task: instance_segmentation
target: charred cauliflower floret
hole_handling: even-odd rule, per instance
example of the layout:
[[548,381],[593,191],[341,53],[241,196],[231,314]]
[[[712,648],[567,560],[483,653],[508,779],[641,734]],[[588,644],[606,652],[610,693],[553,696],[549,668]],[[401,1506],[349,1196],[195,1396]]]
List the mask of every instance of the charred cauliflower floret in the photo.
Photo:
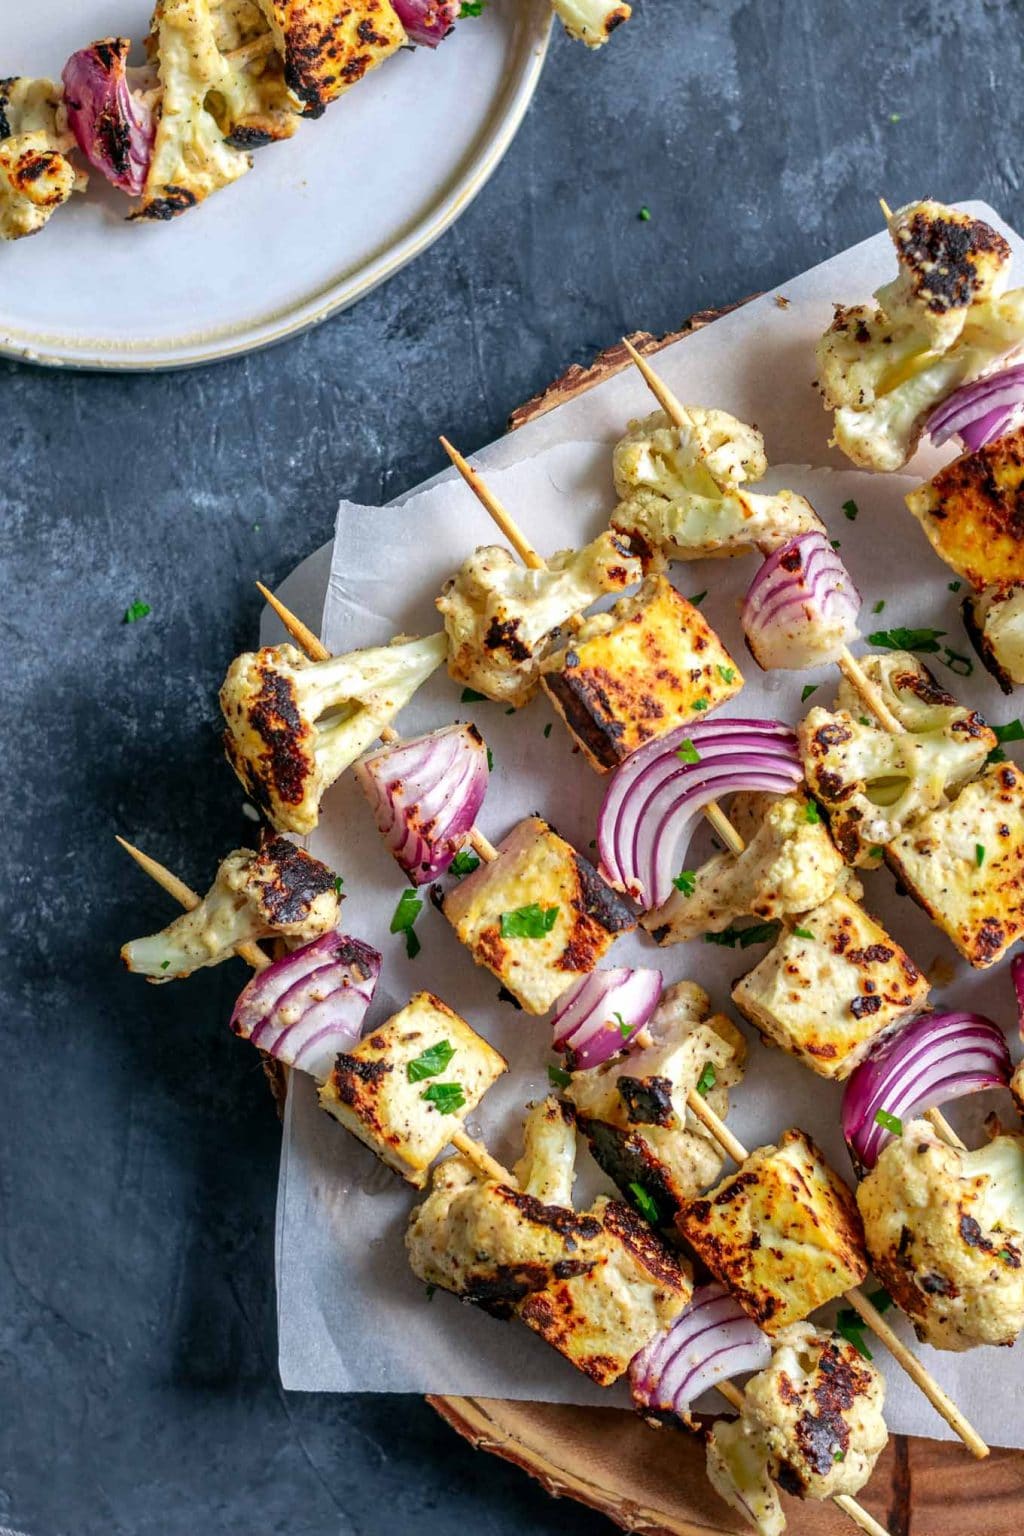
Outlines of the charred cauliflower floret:
[[716,1421],[709,1430],[706,1443],[706,1470],[710,1484],[727,1505],[738,1512],[758,1536],[784,1536],[786,1522],[778,1492],[768,1470],[768,1455],[761,1436],[752,1431],[744,1416]]
[[531,1190],[566,1185],[566,1144],[558,1128],[561,1111],[552,1099],[534,1107],[526,1125],[527,1152],[517,1171],[526,1175],[524,1188],[483,1179],[459,1156],[445,1161],[435,1171],[430,1195],[412,1214],[406,1240],[410,1264],[420,1278],[478,1304],[499,1317],[518,1317],[599,1385],[610,1385],[624,1373],[635,1354],[679,1315],[692,1295],[691,1275],[629,1207],[601,1196],[587,1212],[576,1213],[568,1203],[546,1203]]
[[921,525],[937,554],[955,571],[977,588],[1008,586],[1021,581],[1024,570],[1024,427],[1019,427],[944,466],[932,479],[905,497],[906,504]]
[[[957,735],[969,735],[977,727],[985,725],[980,716],[959,704],[955,697],[942,687],[928,667],[911,652],[894,651],[867,655],[859,659],[862,669],[876,688],[883,702],[906,731],[924,733],[944,731]],[[876,717],[846,676],[840,676],[833,709],[858,718],[865,717],[872,723]]]
[[257,0],[209,0],[217,49],[224,58],[223,72],[208,105],[228,143],[239,150],[253,149],[292,137],[299,123],[284,76],[283,60],[277,51],[263,52],[252,58],[229,56],[269,35],[269,27]]
[[818,378],[826,409],[834,412],[834,442],[854,463],[871,470],[896,471],[912,457],[929,413],[955,389],[1005,361],[1024,341],[1024,289],[1004,293],[1008,250],[1000,236],[988,226],[935,203],[921,203],[899,211],[890,223],[900,263],[899,278],[876,292],[877,305],[837,306],[834,319],[817,346]]
[[613,31],[632,16],[632,7],[625,3],[611,3],[607,0],[552,0],[552,8],[563,24],[568,34],[593,49],[606,43]]
[[764,553],[811,529],[823,531],[822,524],[807,501],[794,493],[753,494],[740,489],[745,483],[760,480],[768,469],[762,434],[723,410],[687,407],[688,425],[677,428],[661,410],[631,424],[613,452],[613,476],[620,502],[611,519],[613,526],[645,547],[652,563],[742,554],[755,547]]
[[446,657],[445,636],[440,634],[420,639],[396,639],[391,645],[355,651],[320,662],[311,662],[290,643],[241,655],[231,664],[219,694],[227,729],[224,734],[225,753],[243,786],[277,829],[306,835],[317,825],[320,801],[328,788],[366,750]]
[[328,867],[286,839],[277,837],[266,840],[258,853],[244,848],[233,852],[220,865],[213,885],[198,906],[180,916],[160,933],[130,942],[121,949],[121,959],[128,969],[156,983],[176,979],[229,958],[239,944],[277,936],[296,942],[308,942],[337,927],[341,900],[336,876]]
[[406,42],[406,33],[390,0],[354,0],[340,7],[336,0],[258,0],[284,62],[284,77],[296,110],[310,118],[320,117],[326,107]]
[[681,982],[667,990],[637,1047],[596,1068],[573,1072],[565,1093],[576,1110],[576,1122],[595,1158],[628,1199],[632,1197],[631,1185],[643,1187],[665,1221],[720,1176],[723,1158],[715,1141],[687,1108],[687,1095],[699,1086],[710,1108],[723,1120],[728,1113],[729,1090],[742,1079],[746,1048],[741,1034],[725,1016],[711,1015],[708,994],[693,983]]
[[914,1120],[884,1148],[875,1167],[859,1185],[857,1196],[874,1271],[913,1322],[919,1338],[939,1349],[960,1351],[980,1345],[1012,1345],[1024,1325],[1024,1136],[1002,1134],[980,1150],[963,1152],[939,1142],[927,1121]]
[[1024,584],[1003,589],[990,588],[979,594],[967,596],[963,603],[964,622],[975,650],[990,673],[995,677],[1004,693],[1010,694],[1015,687],[1024,683]]
[[37,233],[74,190],[83,191],[88,183],[86,173],[77,170],[67,155],[76,142],[67,127],[60,84],[44,78],[17,77],[0,81],[0,239],[13,240]]
[[607,532],[580,550],[564,550],[552,556],[543,569],[529,569],[501,545],[479,547],[446,584],[436,604],[443,617],[449,644],[448,669],[454,680],[470,685],[491,699],[520,708],[533,696],[539,680],[540,664],[560,627],[586,609],[604,594],[621,591],[641,579],[641,565],[620,536]]
[[767,1475],[785,1491],[802,1499],[822,1500],[856,1495],[868,1480],[889,1439],[883,1415],[885,1387],[882,1374],[839,1334],[824,1332],[805,1322],[786,1328],[775,1341],[771,1363],[746,1383],[740,1423],[752,1450],[759,1447]]
[[752,915],[767,921],[819,907],[833,892],[845,865],[820,816],[810,820],[809,803],[801,794],[773,799],[767,796],[748,797],[759,802],[760,819],[742,854],[718,853],[695,871],[684,871],[669,901],[642,916],[641,922],[658,944],[666,945],[698,939],[706,933],[722,932],[739,916]]
[[953,709],[943,725],[895,733],[884,730],[865,715],[814,707],[798,728],[798,740],[808,788],[829,811],[832,834],[844,858],[853,866],[877,865],[880,850],[939,806],[947,805],[960,787],[980,771],[997,738],[972,710]]

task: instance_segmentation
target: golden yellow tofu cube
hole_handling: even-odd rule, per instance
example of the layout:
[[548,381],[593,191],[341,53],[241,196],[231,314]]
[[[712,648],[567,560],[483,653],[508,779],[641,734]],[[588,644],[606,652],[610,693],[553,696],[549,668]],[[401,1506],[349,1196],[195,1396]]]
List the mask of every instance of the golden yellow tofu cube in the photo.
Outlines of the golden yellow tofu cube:
[[570,985],[596,968],[618,934],[634,928],[636,919],[627,904],[606,885],[592,866],[538,816],[521,821],[498,847],[498,859],[477,868],[445,897],[443,909],[461,941],[469,948],[476,962],[489,968],[530,1014],[544,1014]]
[[508,1068],[506,1060],[438,997],[421,991],[400,1011],[360,1041],[351,1052],[339,1053],[333,1072],[319,1091],[320,1105],[411,1184],[424,1188],[429,1168],[495,1080]]
[[587,621],[567,646],[543,662],[541,683],[591,764],[602,773],[614,768],[645,742],[699,718],[736,694],[744,684],[740,670],[697,608],[680,596],[664,576],[650,576],[637,593],[616,603],[609,613],[599,614]]
[[737,1170],[703,1198],[693,1202],[676,1218],[676,1226],[716,1278],[729,1289],[746,1312],[768,1333],[773,1335],[859,1284],[868,1271],[861,1220],[852,1193],[828,1166],[816,1145],[803,1131],[788,1130],[777,1145],[756,1149]]
[[909,956],[864,909],[839,891],[823,904],[798,918],[795,927],[785,932],[754,969],[736,983],[731,996],[739,1011],[772,1043],[795,1056],[819,1076],[845,1080],[878,1036],[924,1005],[930,984]]
[[951,806],[936,810],[887,847],[886,858],[897,877],[974,968],[986,968],[995,963],[1024,932],[1024,773],[1012,762],[992,765],[975,781],[963,788]]
[[942,559],[976,587],[1008,586],[1021,580],[1024,569],[1024,518],[1021,511],[1024,480],[1024,427],[1020,427],[972,453],[967,453],[941,469],[931,480],[906,496],[906,503]]
[[284,76],[298,110],[308,117],[319,117],[330,103],[403,44],[407,36],[390,0],[350,0],[350,4],[333,0],[259,0],[279,51],[284,59]]

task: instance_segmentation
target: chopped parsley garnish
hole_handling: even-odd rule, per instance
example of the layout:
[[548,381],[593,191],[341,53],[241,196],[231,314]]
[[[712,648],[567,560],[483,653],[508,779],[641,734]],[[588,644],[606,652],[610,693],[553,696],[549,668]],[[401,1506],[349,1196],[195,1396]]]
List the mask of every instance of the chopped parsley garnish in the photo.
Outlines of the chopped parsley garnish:
[[947,646],[944,648],[943,663],[958,676],[965,677],[972,675],[974,668],[974,664],[971,658],[955,651]]
[[632,1024],[624,1020],[621,1012],[617,1011],[612,1015],[623,1039],[627,1039],[632,1032],[634,1027]]
[[705,942],[732,948],[739,944],[742,950],[755,944],[774,941],[780,930],[779,921],[769,921],[744,928],[730,927],[716,933],[706,932],[704,936]]
[[476,854],[467,849],[461,849],[454,857],[449,867],[449,872],[461,878],[475,871],[480,866],[480,859]]
[[1000,743],[1024,740],[1024,723],[1019,718],[1005,724],[993,727],[994,734]]
[[902,1135],[903,1127],[901,1119],[883,1109],[878,1109],[874,1117],[875,1123],[895,1135]]
[[820,685],[806,684],[802,690],[801,697],[801,702],[806,702],[817,690]]
[[865,1360],[871,1361],[873,1357],[863,1337],[864,1321],[851,1309],[843,1309],[838,1315],[836,1321],[836,1330],[846,1341],[852,1345]]
[[727,684],[731,684],[735,678],[735,669],[718,664],[717,670],[723,681]]
[[643,1185],[637,1182],[632,1182],[627,1186],[637,1208],[647,1221],[654,1225],[660,1224],[660,1213],[656,1202]]
[[428,1283],[425,1288],[425,1292],[427,1301],[432,1301],[437,1289],[436,1285],[432,1283]]
[[833,549],[837,550],[841,548],[841,542],[837,539],[832,539],[829,541]]
[[706,1097],[711,1088],[715,1086],[717,1079],[715,1064],[709,1060],[704,1065],[695,1085],[697,1093],[702,1097]]
[[1008,1263],[1014,1263],[1016,1256],[1012,1250],[1007,1248],[998,1251],[998,1256]]
[[543,731],[543,735],[545,738],[549,738],[552,730],[552,723],[548,722],[545,726]]
[[939,638],[945,634],[944,630],[925,628],[914,628],[898,627],[893,629],[876,631],[868,636],[869,643],[885,649],[929,653],[936,653],[940,652]]
[[673,878],[673,886],[687,897],[692,896],[695,890],[696,876],[696,871],[682,870],[679,875]]
[[421,945],[414,931],[414,924],[423,908],[424,902],[413,891],[407,890],[403,892],[390,923],[390,933],[395,934],[404,933],[408,958],[415,958],[421,950]]
[[953,593],[957,593],[961,588],[962,583],[958,579],[949,583],[948,584],[948,590]]
[[651,210],[645,205],[639,210],[638,219],[643,222],[651,221]]
[[815,935],[811,931],[805,928],[795,927],[793,930],[794,935],[802,939],[814,941]]
[[820,810],[817,804],[814,800],[808,800],[805,806],[805,820],[810,824],[818,824],[821,820]]
[[875,615],[881,613],[885,607],[885,600],[878,600],[873,606],[872,611]]
[[461,702],[466,703],[485,702],[487,700],[485,695],[466,686],[461,693]]
[[444,1039],[429,1047],[407,1064],[407,1076],[410,1083],[437,1076],[448,1065],[455,1053],[455,1049],[448,1040]]
[[480,17],[488,0],[462,0],[459,15],[461,19]]
[[683,740],[680,746],[676,750],[675,754],[683,763],[698,763],[701,761],[700,756],[692,741],[688,738]]
[[514,706],[510,706],[504,711],[507,716],[515,715],[516,711]]
[[557,906],[542,908],[537,903],[532,903],[502,914],[500,920],[501,938],[519,938],[538,939],[551,932],[557,919],[560,910]]
[[985,845],[975,844],[975,859],[977,867],[980,868],[984,864],[986,853]]
[[552,1086],[563,1088],[567,1087],[571,1080],[571,1074],[563,1068],[555,1064],[549,1064],[547,1068],[548,1079]]
[[709,702],[705,699],[698,699],[693,702],[692,708],[696,711],[700,712],[705,711],[709,708]]
[[150,605],[136,600],[128,606],[124,613],[122,622],[126,624],[132,624],[149,615],[152,611]]
[[165,971],[169,968],[170,964],[170,960],[166,958],[161,964],[161,970]]
[[494,758],[493,753],[490,747],[487,747],[486,752],[488,768],[488,772],[492,772],[494,767]]
[[847,519],[853,522],[857,517],[859,509],[855,500],[849,499],[842,504],[842,509]]
[[466,1099],[463,1086],[458,1082],[432,1083],[419,1097],[431,1103],[444,1115],[453,1114],[466,1105]]
[[694,595],[689,598],[690,603],[695,606],[699,606],[708,594],[708,588]]
[[880,860],[884,857],[885,849],[883,845],[873,845],[869,851],[871,857],[877,860]]
[[343,878],[339,876],[335,876],[333,884],[334,891],[340,896],[343,894],[343,887],[344,883]]

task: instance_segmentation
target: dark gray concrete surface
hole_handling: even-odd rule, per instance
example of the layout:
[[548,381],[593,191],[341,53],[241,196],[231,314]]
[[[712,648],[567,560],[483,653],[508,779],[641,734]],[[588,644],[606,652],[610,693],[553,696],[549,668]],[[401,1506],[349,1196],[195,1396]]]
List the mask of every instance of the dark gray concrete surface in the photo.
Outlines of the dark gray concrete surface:
[[[597,1531],[605,1522],[569,1503],[553,1504],[519,1472],[472,1453],[417,1400],[285,1396],[276,1380],[272,1240],[279,1129],[257,1064],[225,1029],[240,972],[231,965],[164,989],[146,988],[116,969],[119,942],[168,920],[171,906],[114,847],[118,829],[201,886],[225,849],[251,832],[218,749],[215,692],[228,658],[256,638],[256,574],[273,584],[330,534],[338,494],[381,502],[441,467],[435,432],[446,427],[469,449],[498,434],[510,409],[564,368],[636,326],[665,331],[698,307],[727,303],[796,272],[878,227],[876,198],[984,196],[1014,223],[1021,219],[1022,5],[994,0],[828,3],[769,0],[637,0],[637,18],[596,58],[559,38],[530,114],[502,169],[458,225],[409,271],[324,328],[263,355],[186,374],[140,377],[68,376],[0,362],[0,502],[4,964],[0,968],[0,1522],[35,1536],[238,1536],[469,1531],[474,1536]],[[152,616],[130,627],[119,621],[131,600],[150,602]]]

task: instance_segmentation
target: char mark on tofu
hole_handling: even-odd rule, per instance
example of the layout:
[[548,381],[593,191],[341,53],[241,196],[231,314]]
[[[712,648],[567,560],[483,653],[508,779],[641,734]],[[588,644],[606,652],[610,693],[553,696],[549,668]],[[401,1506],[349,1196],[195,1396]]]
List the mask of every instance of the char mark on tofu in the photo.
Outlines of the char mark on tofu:
[[333,0],[259,0],[284,61],[284,76],[298,110],[306,117],[319,118],[330,103],[403,44],[406,34],[389,0],[354,0],[340,6]]
[[1005,588],[992,587],[979,594],[969,594],[962,602],[963,620],[969,637],[979,657],[1005,694],[1011,694],[1016,686],[1024,683],[1024,582],[1016,586]]

